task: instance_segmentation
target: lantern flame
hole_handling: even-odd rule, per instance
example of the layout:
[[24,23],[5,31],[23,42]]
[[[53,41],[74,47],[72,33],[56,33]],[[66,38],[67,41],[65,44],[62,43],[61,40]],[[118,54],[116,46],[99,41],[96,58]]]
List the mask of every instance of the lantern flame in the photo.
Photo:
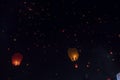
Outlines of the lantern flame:
[[16,61],[18,60],[14,61],[13,60],[13,64],[16,66],[19,66],[21,64],[20,61]]

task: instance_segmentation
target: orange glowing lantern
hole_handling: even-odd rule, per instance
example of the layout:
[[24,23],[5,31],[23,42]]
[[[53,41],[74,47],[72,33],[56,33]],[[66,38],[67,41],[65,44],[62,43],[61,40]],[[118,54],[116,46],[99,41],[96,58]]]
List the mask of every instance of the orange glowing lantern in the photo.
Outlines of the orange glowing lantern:
[[12,65],[16,66],[20,66],[21,63],[23,58],[23,55],[18,52],[14,54],[13,53],[12,60]]
[[78,50],[75,48],[69,48],[68,51],[68,56],[72,62],[74,62],[78,60],[79,56]]
[[76,62],[79,58],[79,53],[77,49],[75,48],[69,48],[68,51],[68,56],[73,63],[74,61],[74,68],[77,69],[78,69],[78,64]]

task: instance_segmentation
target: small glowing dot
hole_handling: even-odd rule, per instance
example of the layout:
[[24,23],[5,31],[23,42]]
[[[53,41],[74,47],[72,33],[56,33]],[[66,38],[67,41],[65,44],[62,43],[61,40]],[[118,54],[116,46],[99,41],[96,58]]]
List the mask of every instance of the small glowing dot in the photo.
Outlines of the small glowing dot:
[[90,22],[86,21],[86,25],[87,24]]
[[55,73],[56,76],[58,76],[58,73]]
[[101,20],[100,16],[98,19],[99,20]]
[[98,67],[97,72],[100,72],[100,69]]
[[87,64],[86,67],[89,68],[90,66],[91,65]]
[[16,42],[16,38],[14,38],[13,41]]
[[28,10],[31,11],[32,11],[32,8],[29,7]]
[[51,47],[50,43],[49,45],[48,43],[48,47]]
[[74,37],[78,36],[76,35],[78,34],[74,33]]
[[36,44],[36,47],[39,47],[39,44]]
[[24,72],[26,71],[21,71]]
[[25,4],[27,4],[26,0],[24,3]]
[[41,11],[44,11],[44,8],[42,8]]
[[90,64],[90,62],[87,63]]
[[64,34],[65,30],[63,28],[61,32],[63,32]]
[[10,51],[10,48],[6,49],[9,51]]
[[113,61],[115,61],[114,57],[112,60]]
[[118,34],[119,39],[120,38],[120,34]]
[[76,64],[73,66],[77,69],[78,68],[78,64]]
[[35,32],[32,34],[37,35],[37,33]]
[[82,17],[85,17],[85,14],[83,14]]
[[112,56],[113,52],[111,50],[109,54],[111,54]]
[[28,62],[26,65],[27,66],[29,66]]
[[30,49],[31,48],[27,48],[28,52]]
[[3,33],[6,31],[2,30]]

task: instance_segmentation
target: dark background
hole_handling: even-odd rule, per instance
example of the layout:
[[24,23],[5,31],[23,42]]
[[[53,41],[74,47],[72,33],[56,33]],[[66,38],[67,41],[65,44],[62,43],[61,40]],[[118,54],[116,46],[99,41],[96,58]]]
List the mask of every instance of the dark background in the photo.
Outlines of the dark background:
[[[119,1],[115,1],[111,0],[107,1],[83,0],[0,0],[0,76],[1,80],[116,80],[116,75],[120,70],[120,15],[119,11],[120,7]],[[71,62],[67,54],[67,50],[72,47],[77,48],[79,52],[80,56],[77,62]],[[15,52],[19,52],[23,55],[23,59],[22,64],[18,67],[14,67],[11,63],[11,57]],[[74,64],[78,64],[79,67],[76,69],[74,68]]]

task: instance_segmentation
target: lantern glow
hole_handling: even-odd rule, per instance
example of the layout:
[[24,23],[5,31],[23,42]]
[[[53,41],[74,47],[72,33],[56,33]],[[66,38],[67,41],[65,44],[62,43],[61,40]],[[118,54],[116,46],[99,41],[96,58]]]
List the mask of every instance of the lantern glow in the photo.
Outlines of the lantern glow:
[[22,54],[18,53],[15,53],[12,57],[12,65],[16,66],[20,66],[21,63],[23,58]]
[[68,51],[68,56],[72,62],[74,62],[78,60],[79,56],[78,50],[75,48],[69,48]]

